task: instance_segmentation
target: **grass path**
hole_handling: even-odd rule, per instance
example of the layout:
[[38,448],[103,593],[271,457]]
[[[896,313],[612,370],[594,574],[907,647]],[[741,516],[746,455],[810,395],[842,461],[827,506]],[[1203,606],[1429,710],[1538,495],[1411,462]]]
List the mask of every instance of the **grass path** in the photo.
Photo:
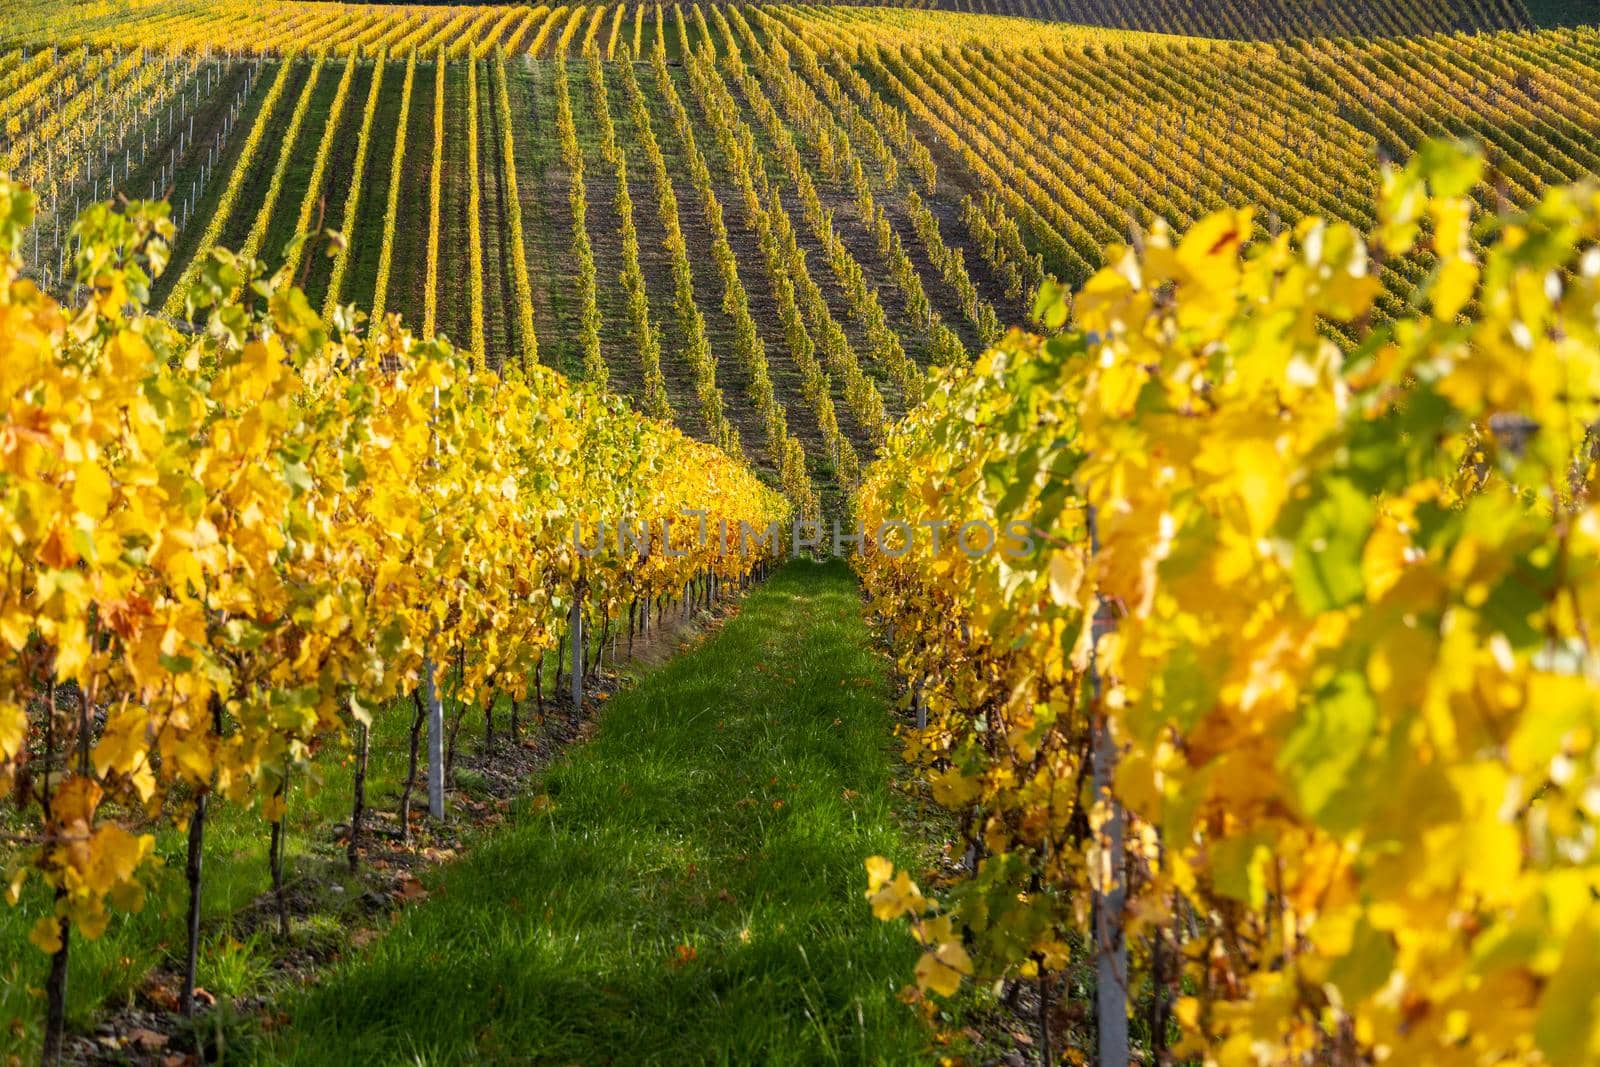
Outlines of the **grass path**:
[[926,1060],[926,1031],[894,994],[908,981],[916,950],[901,926],[875,922],[863,902],[863,858],[876,852],[907,861],[916,847],[895,818],[884,665],[870,647],[853,579],[837,564],[793,563],[748,597],[739,614],[692,651],[681,654],[611,701],[594,739],[563,758],[544,777],[544,796],[523,801],[510,825],[429,880],[430,900],[407,910],[395,928],[285,1009],[292,1020],[266,1058],[300,1062],[717,1063],[900,1063]]

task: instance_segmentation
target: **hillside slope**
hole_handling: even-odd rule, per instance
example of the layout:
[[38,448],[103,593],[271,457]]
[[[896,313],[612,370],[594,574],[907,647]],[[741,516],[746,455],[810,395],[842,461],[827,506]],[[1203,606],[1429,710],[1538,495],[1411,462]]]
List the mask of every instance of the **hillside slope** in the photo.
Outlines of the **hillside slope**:
[[[1525,28],[1534,24],[1521,0],[1399,0],[1393,4],[1371,0],[936,0],[906,5],[954,11],[1017,16],[1120,29],[1247,40],[1307,36],[1400,36],[1420,33]],[[1556,0],[1540,6],[1566,9],[1585,5]],[[1564,17],[1559,24],[1594,20]]]
[[[1159,218],[1180,226],[1228,204],[1257,203],[1259,238],[1312,214],[1370,226],[1382,160],[1403,160],[1430,136],[1481,142],[1493,169],[1478,202],[1530,204],[1545,188],[1600,171],[1600,32],[1594,28],[1350,39],[1221,41],[910,7],[751,5],[427,8],[289,3],[247,17],[220,0],[152,0],[122,9],[41,0],[26,11],[65,43],[54,53],[23,43],[0,53],[1,118],[19,131],[7,155],[48,209],[29,237],[44,285],[59,287],[74,205],[107,195],[172,189],[179,230],[162,300],[207,241],[240,248],[259,229],[255,250],[276,263],[302,219],[345,231],[356,250],[338,284],[320,248],[304,258],[309,297],[392,311],[472,346],[490,367],[528,358],[598,381],[695,436],[739,451],[797,500],[819,494],[824,513],[836,516],[891,422],[914,404],[929,374],[1022,322],[1048,275],[1076,287],[1103,261],[1102,248],[1145,232]],[[1422,255],[1385,264],[1381,319],[1400,314],[1433,265]],[[1170,0],[1130,0],[1129,19],[1236,10],[1223,0],[1180,10]],[[51,145],[100,143],[113,132],[103,163],[66,170]],[[1390,15],[1449,21],[1466,8],[1407,0]],[[1514,0],[1479,0],[1473,17],[1518,17]],[[128,51],[120,45],[153,36],[159,23],[173,52]],[[1058,0],[1089,15],[1111,11],[1109,0]],[[1328,0],[1324,13],[1379,10],[1350,0]],[[118,121],[104,128],[91,102],[109,99]],[[1308,12],[1310,0],[1279,0],[1269,10]]]

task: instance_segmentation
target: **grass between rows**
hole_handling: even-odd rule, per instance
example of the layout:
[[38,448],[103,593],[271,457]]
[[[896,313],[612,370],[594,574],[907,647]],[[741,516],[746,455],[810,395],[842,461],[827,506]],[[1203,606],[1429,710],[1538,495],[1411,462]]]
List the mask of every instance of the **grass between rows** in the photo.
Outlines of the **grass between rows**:
[[[135,1003],[137,991],[154,969],[183,960],[187,901],[185,834],[169,825],[140,826],[137,816],[130,816],[136,827],[155,833],[157,863],[142,876],[147,892],[144,906],[136,913],[115,913],[102,937],[91,941],[74,932],[69,965],[68,1030],[85,1032],[99,1014]],[[272,966],[274,947],[261,933],[242,943],[230,934],[231,919],[270,890],[269,829],[257,808],[214,802],[207,822],[202,899],[203,930],[197,984],[222,998],[260,993]],[[291,780],[286,817],[286,880],[298,893],[314,895],[320,902],[310,918],[295,920],[297,944],[324,954],[338,951],[349,933],[345,920],[364,914],[357,899],[363,880],[344,875],[344,842],[335,827],[350,820],[354,766],[348,747],[331,747]],[[44,1011],[42,991],[50,959],[28,942],[29,929],[54,906],[49,892],[36,877],[28,879],[16,907],[0,906],[0,1064],[13,1055],[29,1063],[38,1055]],[[403,697],[374,716],[367,781],[369,843],[378,831],[376,809],[395,811],[408,766],[412,701]],[[482,796],[481,779],[459,767],[447,801],[452,805]],[[460,739],[463,753],[480,745],[481,708],[472,708]],[[22,850],[8,846],[0,852],[0,870],[8,876],[28,858]],[[30,825],[10,808],[0,809],[0,831],[26,832]],[[510,712],[506,698],[500,698],[494,715],[503,745]],[[425,783],[418,781],[416,806],[425,811]],[[173,800],[175,818],[188,814],[185,800]],[[460,706],[446,700],[446,720],[454,717]],[[531,731],[532,708],[523,715]]]
[[[67,990],[69,1028],[84,1030],[98,1011],[128,1003],[147,974],[165,961],[181,960],[185,944],[185,834],[169,827],[156,830],[158,865],[145,877],[148,898],[139,913],[115,914],[104,935],[91,942],[74,933]],[[257,810],[226,803],[215,805],[207,826],[202,904],[204,936],[197,983],[220,996],[244,993],[266,967],[264,949],[236,942],[223,929],[226,919],[271,888],[267,858],[269,827]],[[28,930],[53,904],[39,880],[31,878],[17,907],[0,907],[0,1059],[12,1053],[30,1061],[37,1053],[44,1008],[40,995],[49,959],[27,941]],[[293,781],[286,818],[286,877],[292,880],[337,861],[343,852],[330,829],[350,817],[352,764],[342,752],[339,758],[321,758]],[[375,717],[367,792],[374,805],[392,808],[405,774],[408,757],[409,700]],[[339,929],[303,931],[305,936],[335,940]],[[20,854],[0,856],[5,863],[22,863]],[[0,830],[16,815],[8,811],[0,816]]]
[[306,1063],[392,1062],[895,1063],[925,1060],[928,1032],[897,998],[917,952],[902,926],[877,923],[863,902],[863,857],[880,852],[905,863],[917,848],[896,817],[883,661],[870,647],[854,582],[843,564],[792,563],[747,599],[740,613],[700,647],[678,657],[611,701],[595,739],[564,756],[516,809],[507,827],[426,879],[431,899],[408,910],[391,931],[284,1008],[290,1022],[262,1052],[264,1060]]

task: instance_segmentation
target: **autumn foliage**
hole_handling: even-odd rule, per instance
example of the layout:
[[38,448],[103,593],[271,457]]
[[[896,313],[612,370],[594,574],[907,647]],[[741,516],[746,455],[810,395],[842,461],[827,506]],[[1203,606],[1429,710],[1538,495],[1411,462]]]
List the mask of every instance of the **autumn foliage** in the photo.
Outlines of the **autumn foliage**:
[[209,798],[258,808],[269,823],[282,817],[282,783],[319,748],[342,745],[394,699],[417,688],[425,659],[462,665],[459,699],[480,702],[497,693],[526,698],[537,658],[555,646],[573,600],[614,618],[622,601],[680,591],[697,574],[739,579],[757,562],[757,547],[731,538],[726,548],[677,535],[674,554],[578,553],[573,523],[590,543],[600,521],[695,522],[683,510],[705,511],[709,529],[783,520],[789,506],[735,459],[635,414],[621,401],[537,367],[496,377],[444,342],[418,342],[393,318],[371,323],[349,308],[326,324],[284,274],[223,250],[209,251],[185,295],[192,333],[146,311],[150,279],[164,266],[171,229],[165,204],[90,207],[76,226],[82,304],[63,307],[22,276],[17,244],[32,215],[31,193],[0,181],[0,353],[6,409],[0,420],[0,522],[5,530],[0,625],[0,787],[30,817],[33,832],[12,872],[11,901],[35,878],[55,892],[55,909],[32,934],[46,953],[104,930],[111,909],[135,909],[156,822],[187,822]]
[[[969,368],[942,375],[867,472],[857,503],[865,523],[937,505],[949,520],[1029,518],[1044,550],[1034,557],[872,554],[862,568],[876,610],[893,626],[903,672],[921,685],[930,725],[908,739],[937,799],[960,815],[970,849],[964,875],[927,893],[880,859],[867,864],[874,909],[886,919],[910,914],[928,948],[917,974],[924,988],[950,994],[962,980],[1055,972],[1099,950],[1085,935],[1092,892],[1120,872],[1130,889],[1123,922],[1135,958],[1128,991],[1170,1002],[1185,1054],[1209,1062],[1594,1063],[1600,929],[1593,823],[1600,810],[1600,701],[1591,636],[1600,620],[1600,505],[1594,496],[1600,355],[1600,193],[1591,185],[1552,189],[1529,212],[1476,219],[1467,198],[1483,171],[1478,156],[1434,142],[1404,171],[1386,171],[1374,232],[1310,218],[1269,241],[1253,242],[1250,211],[1214,213],[1180,236],[1157,226],[1141,251],[1115,246],[1072,304],[1049,290],[1039,304],[1050,338],[1013,333]],[[1367,323],[1383,259],[1419,251],[1435,265],[1416,312],[1379,330]],[[1118,751],[1112,795],[1093,795],[1089,738],[1097,715],[1109,723]],[[1104,831],[1114,798],[1129,813],[1124,851],[1108,853]],[[1349,349],[1329,339],[1330,320],[1359,337]]]

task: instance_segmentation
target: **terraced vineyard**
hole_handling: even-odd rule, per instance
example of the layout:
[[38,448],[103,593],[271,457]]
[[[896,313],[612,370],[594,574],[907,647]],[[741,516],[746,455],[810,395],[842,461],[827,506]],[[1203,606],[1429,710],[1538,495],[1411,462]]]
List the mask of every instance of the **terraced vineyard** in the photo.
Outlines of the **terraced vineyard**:
[[1534,24],[1519,0],[1453,0],[1385,5],[1349,0],[1316,3],[1304,0],[1135,0],[931,0],[906,5],[915,8],[1013,16],[1111,28],[1246,39],[1262,39],[1295,36],[1395,36],[1439,32],[1527,28]]
[[[1518,204],[1600,166],[1600,41],[1592,29],[1243,43],[1139,35],[1013,20],[888,9],[647,5],[458,9],[283,5],[241,19],[228,4],[166,2],[102,8],[39,4],[9,32],[59,35],[60,45],[17,44],[2,63],[15,169],[41,180],[46,210],[32,234],[41,281],[54,286],[68,257],[59,221],[93,195],[169,193],[176,203],[175,263],[156,291],[175,315],[196,250],[216,242],[281,261],[290,235],[337,228],[357,252],[330,259],[314,239],[291,258],[313,304],[394,312],[467,346],[489,366],[539,361],[610,385],[697,436],[743,453],[809,509],[822,493],[832,514],[931,366],[959,361],[1024,317],[1045,278],[1081,285],[1109,242],[1134,239],[1158,217],[1180,226],[1229,203],[1259,204],[1258,231],[1274,233],[1310,213],[1370,225],[1381,164],[1440,134],[1482,140],[1493,169],[1475,195],[1481,205]],[[1430,266],[1425,254],[1385,264],[1380,316],[1396,314]],[[1517,12],[1483,7],[1462,24],[1515,23]],[[161,53],[118,47],[160,31]]]

